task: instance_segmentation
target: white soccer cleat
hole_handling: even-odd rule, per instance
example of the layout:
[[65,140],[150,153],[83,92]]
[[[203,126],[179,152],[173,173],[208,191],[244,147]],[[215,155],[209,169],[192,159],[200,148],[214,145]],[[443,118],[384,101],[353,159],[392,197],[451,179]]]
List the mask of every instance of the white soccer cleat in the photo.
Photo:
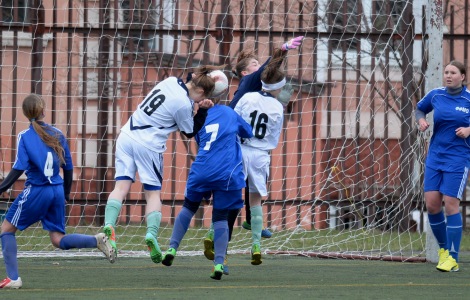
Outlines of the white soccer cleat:
[[116,254],[113,247],[111,245],[105,233],[99,233],[95,235],[95,237],[97,241],[97,248],[102,252],[103,252],[110,263],[114,263],[115,262]]
[[18,289],[22,287],[22,282],[21,277],[17,277],[19,278],[16,280],[11,280],[11,279],[7,277],[0,282],[0,288]]

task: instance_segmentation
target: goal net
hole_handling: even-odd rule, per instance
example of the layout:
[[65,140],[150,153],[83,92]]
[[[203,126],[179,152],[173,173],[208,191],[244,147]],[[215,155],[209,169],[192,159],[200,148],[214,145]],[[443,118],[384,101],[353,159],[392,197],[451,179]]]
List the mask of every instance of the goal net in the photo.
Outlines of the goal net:
[[[288,82],[295,91],[285,113],[285,121],[279,145],[272,153],[268,190],[269,194],[263,205],[265,226],[273,232],[272,238],[262,240],[262,252],[311,256],[377,259],[422,260],[425,252],[425,223],[421,179],[426,146],[425,137],[418,135],[413,124],[413,107],[423,94],[424,71],[423,10],[424,1],[325,1],[269,1],[265,0],[215,1],[136,0],[129,1],[25,1],[1,1],[0,43],[2,48],[0,59],[1,167],[4,178],[12,168],[16,152],[16,136],[29,125],[21,111],[22,99],[31,92],[42,94],[47,102],[46,122],[54,124],[67,135],[74,160],[74,182],[66,216],[68,233],[96,234],[101,231],[107,198],[114,186],[114,155],[115,141],[121,127],[155,84],[169,76],[185,77],[194,68],[202,64],[225,65],[230,84],[230,91],[222,97],[222,103],[228,104],[240,81],[230,72],[241,49],[254,49],[261,64],[267,60],[275,47],[296,36],[305,36],[302,47],[288,52],[285,68]],[[158,239],[162,249],[166,250],[174,221],[182,206],[186,179],[196,151],[195,143],[176,133],[171,135],[164,157],[162,221]],[[145,236],[145,201],[141,184],[137,179],[124,203],[116,229],[119,255],[146,255]],[[17,234],[19,251],[23,255],[38,254],[90,253],[86,251],[55,251],[39,223]],[[211,203],[205,201],[192,222],[179,250],[195,254],[202,254],[202,242],[211,222]],[[247,216],[242,208],[229,248],[229,253],[250,253],[252,233],[240,226]],[[4,213],[24,186],[23,176],[0,201],[0,211]]]

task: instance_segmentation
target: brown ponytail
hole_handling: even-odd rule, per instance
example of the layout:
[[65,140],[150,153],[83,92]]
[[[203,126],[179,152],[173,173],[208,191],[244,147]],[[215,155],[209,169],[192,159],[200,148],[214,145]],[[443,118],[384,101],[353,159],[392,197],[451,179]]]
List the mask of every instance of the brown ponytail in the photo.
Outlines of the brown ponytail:
[[61,163],[65,163],[64,154],[64,150],[60,142],[58,134],[54,131],[50,130],[46,130],[46,124],[37,120],[42,120],[43,116],[45,107],[45,102],[41,96],[37,94],[29,94],[24,100],[22,106],[23,113],[28,119],[31,123],[34,129],[41,139],[45,144],[53,149],[59,157]]

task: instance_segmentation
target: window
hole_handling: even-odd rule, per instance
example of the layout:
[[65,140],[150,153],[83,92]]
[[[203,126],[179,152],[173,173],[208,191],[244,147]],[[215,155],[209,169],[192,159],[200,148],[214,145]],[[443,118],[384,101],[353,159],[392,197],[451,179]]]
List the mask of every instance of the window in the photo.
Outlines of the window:
[[[119,2],[122,13],[122,22],[125,27],[132,29],[171,29],[175,21],[175,0],[154,1],[134,0],[135,1],[124,0]],[[132,52],[137,54],[149,51],[159,51],[173,53],[174,37],[167,35],[160,35],[155,32],[143,31],[138,33],[134,33],[129,36],[122,36],[121,41],[124,53]],[[159,42],[163,41],[162,49],[159,49]]]
[[327,23],[331,32],[341,34],[341,38],[331,38],[330,41],[332,44],[334,50],[341,50],[344,45],[347,50],[356,49],[359,40],[353,35],[360,30],[360,20],[358,12],[363,9],[359,9],[360,1],[340,0],[334,0],[329,2],[327,9],[328,15]]
[[402,44],[400,40],[393,40],[390,35],[402,31],[403,23],[401,20],[402,19],[406,4],[407,1],[402,0],[394,1],[386,1],[380,0],[375,2],[375,15],[372,16],[372,22],[373,26],[376,31],[384,33],[384,36],[379,39],[376,44],[379,49],[383,50],[387,47],[391,47],[394,51],[399,49]]
[[401,19],[406,5],[406,1],[402,0],[394,1],[382,1],[375,1],[375,16],[373,17],[373,21],[374,29],[378,31],[385,31],[389,33],[396,31],[400,31],[401,24],[399,19]]
[[5,23],[17,23],[21,24],[29,22],[28,9],[28,0],[2,0],[1,3],[2,14],[1,17],[1,21]]

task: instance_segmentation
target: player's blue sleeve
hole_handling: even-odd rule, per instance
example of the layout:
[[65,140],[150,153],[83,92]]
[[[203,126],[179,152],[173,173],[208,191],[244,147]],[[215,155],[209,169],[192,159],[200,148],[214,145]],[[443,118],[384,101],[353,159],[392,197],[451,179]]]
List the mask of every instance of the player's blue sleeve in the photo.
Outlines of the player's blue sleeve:
[[233,110],[242,96],[243,97],[246,93],[250,92],[254,92],[261,91],[262,87],[261,79],[261,75],[271,58],[267,58],[269,59],[256,71],[248,75],[243,77],[240,82],[239,86],[237,90],[234,94],[233,100],[229,103],[229,108],[230,106]]
[[242,138],[249,138],[253,137],[252,128],[241,116],[237,114],[238,132],[238,136]]
[[425,114],[427,114],[433,110],[432,101],[431,102],[434,93],[432,91],[428,93],[417,103],[417,109],[421,111]]
[[28,153],[26,149],[26,147],[24,143],[24,138],[23,134],[19,134],[17,140],[17,153],[15,162],[13,166],[14,169],[21,170],[27,170],[29,167],[29,158]]

